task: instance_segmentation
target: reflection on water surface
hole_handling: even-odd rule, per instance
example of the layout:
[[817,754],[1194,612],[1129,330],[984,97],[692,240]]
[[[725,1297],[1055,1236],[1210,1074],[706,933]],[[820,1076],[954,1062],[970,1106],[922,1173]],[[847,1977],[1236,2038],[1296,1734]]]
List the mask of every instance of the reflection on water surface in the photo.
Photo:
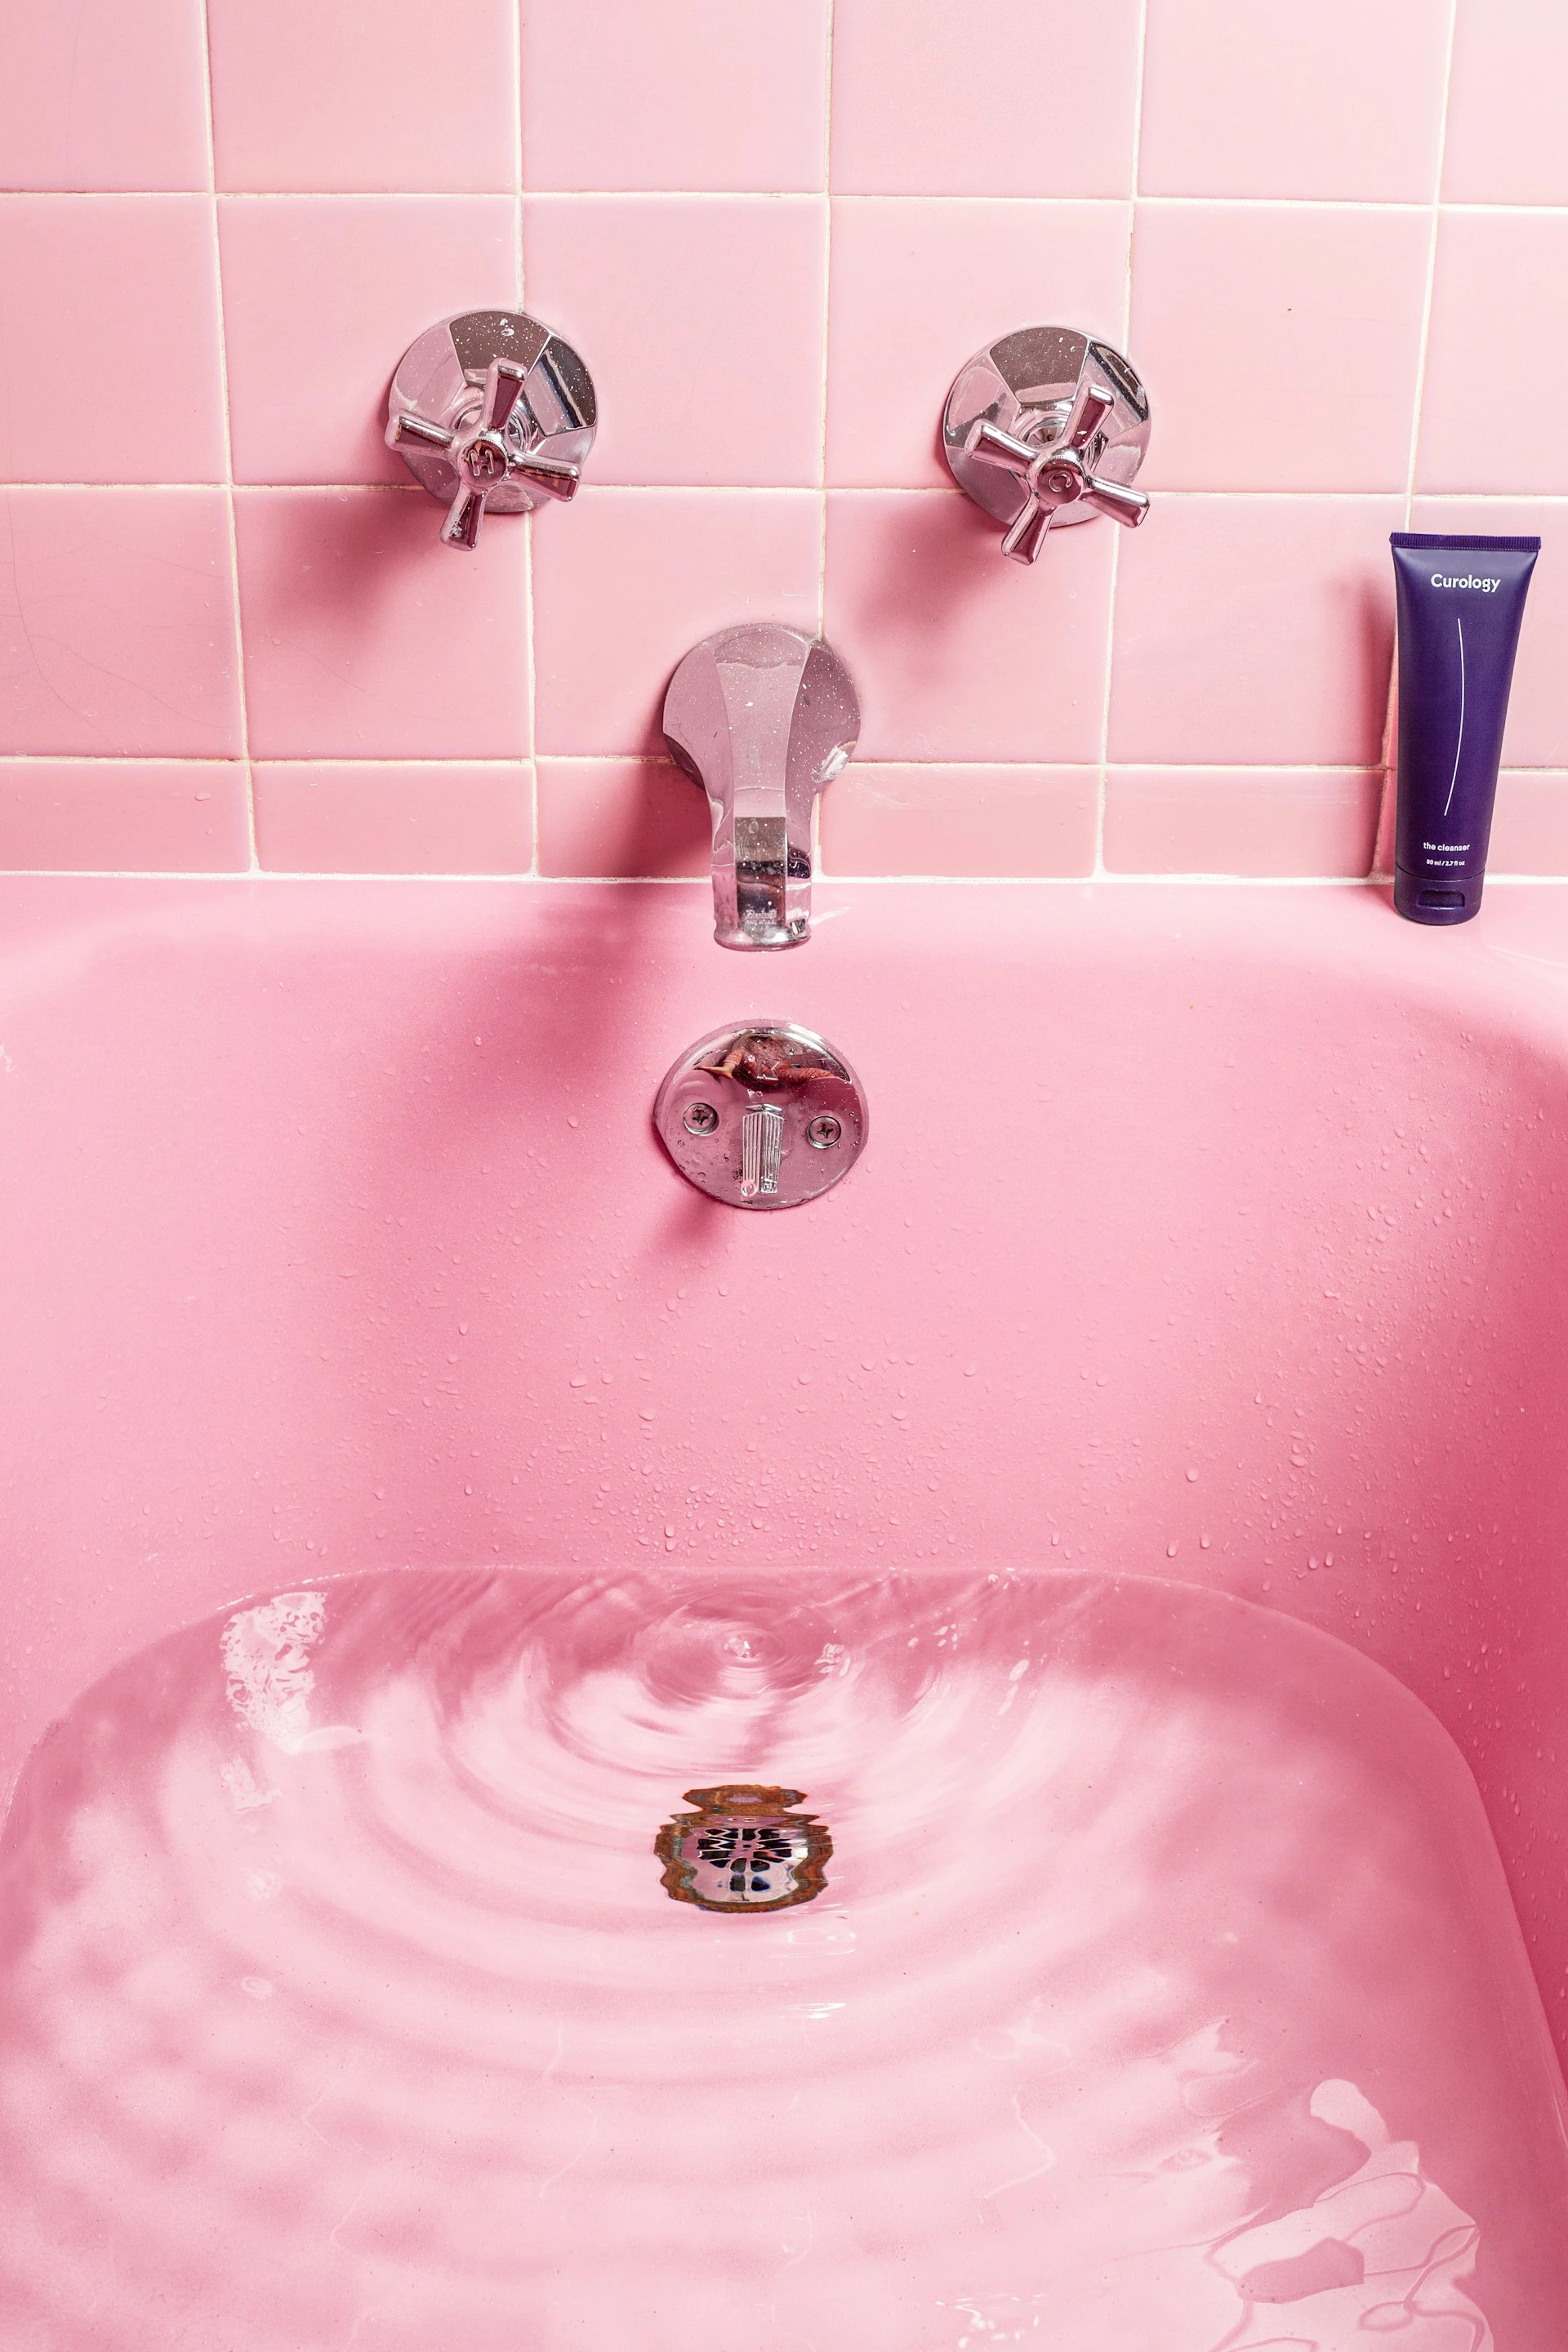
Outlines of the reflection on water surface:
[[[1176,1588],[1060,1578],[694,1584],[402,1573],[278,1596],[167,1640],[89,1691],[35,1757],[4,1846],[0,2155],[10,2190],[0,2265],[5,2352],[914,2352],[1037,2344],[1057,2352],[1331,2352],[1395,2336],[1403,2352],[1488,2352],[1503,2309],[1537,2313],[1509,2349],[1550,2343],[1563,2178],[1550,2098],[1531,2069],[1534,2017],[1463,1769],[1423,1711],[1352,1654],[1262,1612]],[[820,1810],[837,1849],[826,1888],[739,1924],[666,1896],[649,1844],[658,1823],[739,1783]]]

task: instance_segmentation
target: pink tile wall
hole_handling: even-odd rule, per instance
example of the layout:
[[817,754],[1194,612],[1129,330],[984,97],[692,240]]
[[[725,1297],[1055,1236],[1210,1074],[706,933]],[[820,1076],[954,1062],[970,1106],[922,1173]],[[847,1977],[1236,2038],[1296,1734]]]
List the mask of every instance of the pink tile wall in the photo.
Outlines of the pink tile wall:
[[[1558,100],[1568,41],[1557,0],[1323,0],[1303,11],[1237,0],[1077,0],[1010,17],[1002,57],[959,0],[449,0],[437,37],[405,0],[37,0],[0,24],[0,866],[698,878],[707,856],[701,796],[664,760],[657,717],[668,670],[699,635],[751,615],[826,629],[853,667],[865,710],[862,754],[823,803],[824,867],[845,875],[1335,877],[1373,869],[1390,733],[1390,528],[1539,530],[1545,541],[1520,660],[1492,869],[1568,875],[1568,431],[1550,395],[1567,355],[1568,163]],[[1100,523],[1058,536],[1032,572],[1002,562],[994,531],[950,486],[936,443],[945,386],[972,349],[1012,325],[1052,317],[1121,341],[1152,389],[1151,520],[1134,538]],[[386,380],[405,344],[442,314],[522,298],[584,349],[602,402],[588,487],[571,509],[490,526],[471,561],[437,544],[437,512],[382,444]],[[1050,102],[1068,55],[1071,103]]]

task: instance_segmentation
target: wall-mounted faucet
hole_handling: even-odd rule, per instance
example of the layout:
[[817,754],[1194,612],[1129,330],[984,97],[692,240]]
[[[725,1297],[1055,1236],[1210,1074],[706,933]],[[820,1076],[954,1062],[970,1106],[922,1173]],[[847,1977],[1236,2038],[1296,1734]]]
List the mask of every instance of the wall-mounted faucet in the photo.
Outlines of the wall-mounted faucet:
[[422,334],[400,360],[391,387],[385,438],[426,488],[448,505],[440,537],[448,545],[473,550],[484,514],[528,511],[545,499],[566,500],[574,496],[596,429],[596,403],[591,377],[577,352],[552,330],[522,313],[486,310],[456,315]]
[[711,812],[715,939],[725,947],[752,950],[793,948],[809,936],[814,812],[817,794],[845,766],[858,740],[860,706],[848,672],[826,643],[777,624],[750,624],[703,640],[679,665],[666,694],[663,730],[673,756],[708,792]]
[[1111,347],[1071,329],[1030,326],[1004,337],[970,359],[950,389],[942,420],[942,448],[950,470],[966,494],[1005,526],[1002,553],[1024,563],[1037,562],[1049,530],[1104,514],[1129,528],[1142,523],[1150,499],[1130,487],[1146,452],[1151,412],[1145,388],[1127,360]]

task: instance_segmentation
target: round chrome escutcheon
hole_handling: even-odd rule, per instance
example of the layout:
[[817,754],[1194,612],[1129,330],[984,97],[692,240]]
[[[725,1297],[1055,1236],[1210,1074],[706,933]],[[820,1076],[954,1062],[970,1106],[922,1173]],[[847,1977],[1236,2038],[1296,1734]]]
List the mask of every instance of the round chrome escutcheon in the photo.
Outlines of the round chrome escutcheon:
[[818,1034],[793,1023],[761,1021],[710,1032],[679,1058],[659,1087],[653,1113],[656,1130],[679,1172],[709,1196],[742,1209],[770,1210],[793,1206],[826,1192],[846,1174],[866,1143],[869,1118],[864,1092],[852,1067]]

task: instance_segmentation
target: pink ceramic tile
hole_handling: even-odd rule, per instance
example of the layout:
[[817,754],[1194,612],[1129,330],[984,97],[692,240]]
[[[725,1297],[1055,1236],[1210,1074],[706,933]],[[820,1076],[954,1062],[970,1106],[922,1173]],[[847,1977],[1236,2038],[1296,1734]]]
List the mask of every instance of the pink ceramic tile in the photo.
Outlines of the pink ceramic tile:
[[[0,478],[30,481],[216,481],[224,478],[216,271],[209,202],[199,195],[26,195],[0,204]],[[81,339],[84,294],[90,299],[93,349],[112,354],[112,402],[106,405],[103,374],[84,351],[80,365],[62,362]]]
[[826,202],[812,198],[651,199],[572,196],[529,199],[524,216],[525,282],[530,310],[561,328],[588,360],[599,401],[599,430],[590,463],[595,482],[621,484],[804,485],[820,480]]
[[22,761],[0,762],[0,868],[9,871],[205,872],[245,870],[249,864],[249,827],[246,770],[237,762]]
[[[479,759],[521,757],[527,750],[525,522],[519,517],[491,519],[472,554],[440,545],[438,503],[414,487],[407,490],[241,491],[237,498],[242,617],[251,749],[260,756],[288,758]],[[541,530],[572,529],[574,514],[549,515]]]
[[847,193],[1100,196],[1130,194],[1138,61],[1139,0],[1060,0],[1060,5],[1014,10],[1002,18],[983,18],[966,0],[836,0],[833,26],[832,179],[835,190]]
[[1312,6],[1258,5],[1258,0],[1149,0],[1138,182],[1144,194],[1429,202],[1433,196],[1442,113],[1450,0],[1316,0]]
[[408,482],[407,469],[384,443],[387,387],[396,360],[417,334],[456,310],[515,301],[515,224],[512,202],[503,197],[227,198],[219,204],[229,388],[236,480],[276,483]]
[[1444,170],[1444,195],[1450,202],[1568,205],[1568,145],[1563,137],[1563,91],[1568,80],[1568,16],[1558,0],[1458,0],[1448,104]]
[[[1142,485],[1207,489],[1402,490],[1406,484],[1430,228],[1420,214],[1345,207],[1209,205],[1150,202],[1138,206],[1134,245],[1132,323],[1128,349],[1150,389],[1154,421]],[[1375,390],[1363,399],[1347,396],[1339,375],[1365,353],[1375,354]]]
[[855,675],[864,711],[860,751],[868,759],[1082,763],[1100,758],[1113,527],[1079,526],[1054,534],[1037,565],[1026,569],[1001,557],[999,530],[956,489],[951,492],[836,492],[828,499],[826,632]]
[[1568,772],[1545,771],[1505,772],[1500,778],[1489,856],[1489,869],[1495,873],[1550,876],[1568,876]]
[[540,519],[533,548],[538,746],[542,751],[567,754],[664,752],[659,719],[665,688],[678,661],[702,636],[748,620],[776,620],[813,633],[816,627],[820,553],[820,500],[807,492],[616,490],[587,487],[567,513]]
[[0,173],[5,187],[44,190],[205,189],[209,182],[201,0],[77,0],[70,7],[43,4],[17,5],[0,11]]
[[259,764],[255,772],[256,825],[258,861],[269,872],[373,874],[516,874],[529,871],[532,850],[531,778],[526,763],[471,766],[452,762],[435,764]]
[[[1568,364],[1568,310],[1562,294],[1568,274],[1568,214],[1449,213],[1442,216],[1438,236],[1416,475],[1419,488],[1437,492],[1510,492],[1534,497],[1568,490],[1568,415],[1550,390]],[[1528,373],[1509,361],[1510,349],[1528,353]],[[1505,387],[1499,397],[1486,396],[1494,383]]]
[[1055,877],[1089,875],[1094,867],[1100,777],[1099,767],[912,765],[878,764],[854,761],[821,801],[821,845],[824,869],[841,876]]
[[1521,628],[1503,749],[1504,764],[1531,768],[1568,768],[1568,685],[1562,651],[1568,639],[1568,500],[1443,499],[1427,498],[1414,501],[1411,528],[1420,531],[1541,536],[1543,547],[1532,577]]
[[837,485],[875,487],[952,486],[938,447],[941,413],[950,382],[968,355],[1001,332],[1047,313],[1121,342],[1127,286],[1129,211],[1122,203],[837,199],[833,208],[827,430],[828,480]]
[[710,824],[707,796],[687,774],[668,761],[653,759],[542,761],[539,771],[539,863],[542,873],[552,877],[655,877],[706,876],[710,869]]
[[1144,526],[1124,549],[1118,574],[1110,699],[1110,757],[1115,762],[1142,764],[1372,766],[1381,758],[1393,643],[1392,577],[1387,535],[1404,520],[1398,499],[1168,497],[1157,502]]
[[1382,770],[1324,771],[1133,768],[1110,771],[1106,782],[1104,865],[1110,872],[1363,877],[1372,867],[1383,786]]
[[825,180],[826,48],[829,0],[790,0],[786,6],[737,6],[734,0],[661,0],[658,6],[628,6],[626,0],[525,0],[522,14],[523,181],[534,190],[663,190],[795,192],[821,189]]
[[0,497],[0,752],[113,755],[233,756],[240,748],[226,500],[221,489],[15,488]]
[[266,192],[506,191],[515,184],[515,39],[512,0],[447,0],[437,14],[410,0],[209,0],[215,141],[219,187]]

